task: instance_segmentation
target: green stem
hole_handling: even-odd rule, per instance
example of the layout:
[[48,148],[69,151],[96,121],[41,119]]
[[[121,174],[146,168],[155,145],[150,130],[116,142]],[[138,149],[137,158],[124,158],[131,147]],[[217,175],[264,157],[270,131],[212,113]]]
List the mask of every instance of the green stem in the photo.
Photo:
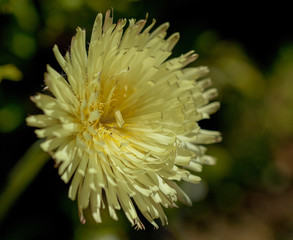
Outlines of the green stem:
[[13,168],[10,173],[8,177],[6,185],[0,195],[0,223],[4,218],[9,210],[20,195],[36,176],[40,170],[48,160],[50,157],[47,153],[43,152],[40,148],[40,140],[34,143],[27,151]]

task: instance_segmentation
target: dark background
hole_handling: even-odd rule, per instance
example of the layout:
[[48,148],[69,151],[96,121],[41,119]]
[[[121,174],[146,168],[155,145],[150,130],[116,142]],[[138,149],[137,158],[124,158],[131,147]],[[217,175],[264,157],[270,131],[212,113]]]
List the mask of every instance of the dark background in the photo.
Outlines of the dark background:
[[13,64],[21,73],[21,81],[8,81],[17,79],[15,70],[11,70],[12,78],[0,71],[0,110],[1,155],[0,182],[0,190],[5,188],[10,171],[30,146],[37,140],[32,129],[25,125],[25,116],[39,112],[28,98],[44,88],[43,77],[47,63],[60,71],[51,49],[56,42],[62,53],[69,49],[71,39],[77,26],[85,28],[89,37],[96,14],[113,7],[114,11],[114,22],[121,18],[130,18],[143,19],[148,12],[150,24],[152,18],[156,19],[158,25],[167,21],[171,24],[169,33],[180,32],[181,39],[175,48],[173,57],[193,49],[201,56],[192,66],[206,65],[210,67],[214,85],[219,89],[222,108],[211,120],[200,123],[202,127],[223,131],[224,139],[222,143],[209,147],[209,153],[218,157],[218,165],[204,168],[202,175],[204,183],[194,186],[186,184],[182,186],[194,201],[193,207],[182,206],[178,209],[166,210],[169,220],[169,226],[155,230],[145,221],[147,230],[137,232],[131,228],[125,217],[120,213],[118,223],[110,219],[107,212],[103,212],[103,223],[98,225],[89,220],[86,225],[81,225],[78,220],[76,204],[67,198],[68,186],[61,181],[51,159],[47,162],[33,181],[20,196],[2,221],[0,227],[0,239],[153,239],[293,239],[293,190],[292,186],[293,168],[293,123],[293,100],[292,96],[293,58],[293,45],[292,15],[290,6],[280,1],[272,4],[243,1],[233,3],[205,1],[169,1],[165,0],[117,1],[46,0],[30,1],[0,1],[0,40],[0,65]]

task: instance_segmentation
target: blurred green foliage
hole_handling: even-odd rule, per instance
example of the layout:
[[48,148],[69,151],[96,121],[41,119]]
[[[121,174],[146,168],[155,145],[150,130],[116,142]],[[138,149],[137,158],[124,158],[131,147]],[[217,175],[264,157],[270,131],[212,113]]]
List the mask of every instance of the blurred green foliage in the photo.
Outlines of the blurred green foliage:
[[11,81],[17,81],[21,80],[22,76],[22,74],[20,70],[13,65],[11,64],[8,64],[0,66],[0,84],[3,79],[13,80]]
[[[293,184],[293,96],[292,92],[293,80],[293,37],[285,34],[290,39],[285,42],[280,40],[281,24],[273,35],[272,26],[269,21],[270,14],[259,16],[263,11],[250,12],[250,18],[240,14],[238,8],[219,6],[212,9],[200,2],[195,10],[189,1],[179,1],[172,5],[169,1],[99,0],[8,0],[0,2],[1,19],[0,38],[0,126],[1,140],[5,141],[1,146],[1,189],[5,189],[8,180],[9,172],[36,139],[32,130],[26,127],[24,121],[26,115],[37,111],[29,101],[29,96],[43,89],[43,75],[46,63],[57,66],[51,50],[55,42],[65,54],[77,26],[85,28],[89,36],[96,13],[113,7],[115,21],[122,17],[144,18],[148,11],[151,17],[157,18],[159,24],[165,21],[171,21],[170,33],[178,30],[181,34],[181,39],[174,51],[175,56],[193,49],[201,56],[192,66],[207,65],[211,70],[210,75],[214,84],[219,90],[222,107],[211,119],[200,123],[204,128],[222,130],[224,139],[222,143],[209,147],[209,154],[217,156],[218,161],[216,166],[205,166],[201,175],[203,182],[197,185],[182,183],[182,187],[192,199],[195,204],[190,208],[181,205],[179,209],[166,209],[170,225],[155,231],[146,223],[146,231],[134,232],[121,212],[118,223],[110,219],[107,212],[103,211],[103,223],[99,225],[93,223],[89,215],[87,224],[81,225],[78,220],[76,206],[67,197],[67,186],[60,179],[53,166],[53,161],[47,162],[36,178],[8,213],[0,227],[0,239],[100,239],[104,240],[141,239],[216,239],[249,239],[264,240],[293,238]],[[32,154],[26,159],[39,159]],[[266,19],[266,25],[262,24],[261,19]],[[210,11],[207,18],[206,8]],[[232,21],[239,25],[234,27]]]
[[21,124],[23,117],[23,109],[18,104],[14,103],[11,104],[7,104],[2,108],[0,110],[0,132],[10,132],[15,129]]

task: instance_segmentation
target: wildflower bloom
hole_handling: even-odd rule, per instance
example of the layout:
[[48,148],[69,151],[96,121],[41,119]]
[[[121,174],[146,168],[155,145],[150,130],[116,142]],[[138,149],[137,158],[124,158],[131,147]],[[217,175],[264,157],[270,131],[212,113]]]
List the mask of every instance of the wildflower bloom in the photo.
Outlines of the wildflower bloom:
[[77,199],[80,218],[84,223],[83,210],[90,206],[95,222],[101,222],[101,208],[107,207],[112,218],[117,220],[116,211],[122,208],[130,223],[140,229],[144,227],[137,214],[136,207],[149,222],[158,227],[154,219],[160,218],[163,225],[168,223],[162,207],[174,207],[177,200],[191,206],[191,201],[175,182],[182,180],[194,183],[200,182],[200,178],[191,172],[201,172],[202,164],[214,164],[214,158],[205,154],[206,148],[200,145],[217,142],[221,138],[219,132],[200,129],[197,121],[207,118],[219,108],[219,102],[208,102],[218,94],[215,89],[204,90],[210,85],[210,80],[202,78],[208,73],[207,67],[183,68],[197,58],[193,50],[177,58],[167,60],[180,35],[176,33],[165,39],[168,23],[163,24],[153,31],[154,21],[143,30],[147,20],[130,20],[127,29],[123,32],[127,21],[123,19],[114,24],[109,10],[103,22],[102,14],[98,14],[95,21],[88,50],[86,48],[85,30],[77,28],[76,36],[72,39],[70,51],[63,57],[55,45],[53,50],[57,60],[66,74],[66,78],[48,65],[45,82],[53,96],[40,93],[31,98],[44,114],[28,116],[27,121],[28,125],[40,128],[35,131],[39,138],[46,138],[40,147],[50,154],[55,161],[62,179],[66,183],[71,182],[68,195],[71,200]]

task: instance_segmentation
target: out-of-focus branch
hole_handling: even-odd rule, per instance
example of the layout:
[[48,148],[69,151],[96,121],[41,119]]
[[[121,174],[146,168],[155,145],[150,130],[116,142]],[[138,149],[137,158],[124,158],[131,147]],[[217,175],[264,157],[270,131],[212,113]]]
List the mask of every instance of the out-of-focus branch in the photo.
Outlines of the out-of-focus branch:
[[39,146],[41,141],[36,141],[27,151],[15,166],[14,166],[9,175],[5,186],[3,190],[0,195],[0,222],[2,221],[14,203],[25,189],[32,181],[36,176],[46,162],[50,157],[49,155],[41,150]]

